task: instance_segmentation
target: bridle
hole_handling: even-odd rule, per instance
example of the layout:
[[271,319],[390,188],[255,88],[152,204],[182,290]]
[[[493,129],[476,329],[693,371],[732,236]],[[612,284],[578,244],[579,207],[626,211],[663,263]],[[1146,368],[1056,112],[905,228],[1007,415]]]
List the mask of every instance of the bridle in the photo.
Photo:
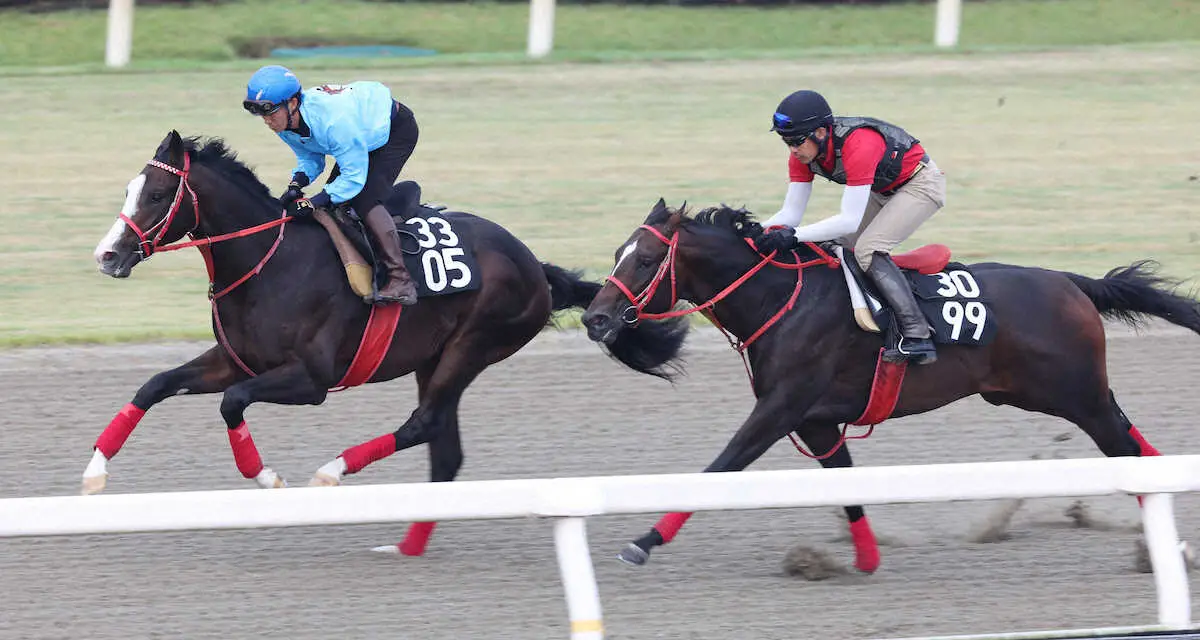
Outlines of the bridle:
[[[657,320],[678,317],[698,312],[702,312],[729,337],[729,333],[717,321],[712,312],[714,306],[730,295],[767,265],[797,271],[797,280],[791,296],[785,305],[761,327],[749,337],[744,340],[730,338],[731,344],[740,352],[746,349],[793,307],[802,287],[804,268],[823,264],[836,269],[840,264],[839,260],[815,244],[805,243],[818,256],[812,260],[801,262],[795,249],[790,252],[796,261],[790,264],[775,260],[777,250],[765,256],[760,253],[761,260],[740,277],[705,302],[685,309],[674,310],[679,300],[676,270],[676,261],[680,236],[678,227],[669,238],[653,226],[641,224],[640,229],[647,231],[656,238],[667,245],[667,252],[650,282],[637,294],[613,274],[605,278],[622,292],[631,304],[621,312],[621,320],[627,324],[633,325],[642,320]],[[671,297],[665,312],[649,313],[644,310],[654,297],[662,283],[666,281],[669,274],[671,287]],[[745,242],[757,252],[753,239],[745,238]]]
[[[675,261],[678,253],[679,229],[675,230],[670,238],[650,225],[640,225],[640,229],[646,230],[669,247],[654,277],[639,294],[634,295],[631,289],[612,274],[605,278],[621,291],[632,304],[621,313],[621,320],[632,326],[643,319],[655,320],[683,316],[700,311],[723,333],[730,344],[741,356],[753,392],[757,395],[754,385],[754,376],[745,353],[746,349],[793,308],[802,287],[804,268],[823,264],[830,268],[840,268],[840,260],[813,243],[805,243],[817,257],[802,263],[796,250],[790,250],[795,262],[785,263],[775,260],[776,251],[764,256],[760,253],[761,260],[744,274],[704,303],[680,310],[673,310],[678,300],[678,294]],[[797,281],[789,300],[751,336],[742,340],[731,334],[718,320],[713,312],[714,306],[731,294],[767,265],[797,271]],[[797,439],[794,432],[789,432],[788,437],[801,454],[815,460],[824,460],[835,454],[847,440],[867,438],[873,433],[874,424],[863,435],[847,435],[848,424],[842,427],[839,441],[823,455],[807,452]],[[668,311],[661,313],[646,313],[645,308],[669,273],[672,293]],[[757,252],[757,248],[753,240],[745,238],[746,243]]]
[[[209,293],[217,336],[231,358],[243,370],[252,377],[256,374],[237,356],[226,338],[217,307],[217,301],[260,272],[275,253],[284,238],[285,223],[292,219],[284,210],[278,219],[245,229],[216,236],[197,238],[195,234],[200,224],[201,216],[198,198],[189,181],[191,163],[190,154],[185,152],[183,156],[183,169],[152,159],[146,164],[180,177],[173,201],[167,215],[144,231],[128,216],[122,211],[119,216],[139,238],[137,252],[143,262],[159,251],[172,251],[197,246],[204,259],[210,282]],[[215,270],[211,254],[211,245],[218,243],[255,234],[276,227],[280,228],[273,244],[260,261],[244,275],[219,291],[215,291]],[[191,196],[194,222],[186,234],[191,240],[163,246],[162,240],[180,210],[185,190]]]

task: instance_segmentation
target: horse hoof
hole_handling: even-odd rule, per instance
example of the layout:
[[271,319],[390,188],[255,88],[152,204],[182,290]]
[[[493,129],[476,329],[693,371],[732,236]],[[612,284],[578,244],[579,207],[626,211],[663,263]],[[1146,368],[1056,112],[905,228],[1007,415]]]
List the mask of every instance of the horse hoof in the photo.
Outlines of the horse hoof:
[[283,477],[279,476],[275,480],[271,487],[271,488],[278,489],[287,488],[288,486],[287,482]]
[[321,472],[317,472],[310,481],[309,486],[312,487],[331,487],[340,485],[340,480],[334,477]]
[[394,554],[400,554],[399,546],[396,544],[391,544],[389,545],[378,546],[372,548],[371,551],[379,553]]
[[643,566],[648,560],[650,553],[631,543],[617,555],[617,559],[626,564],[634,566]]
[[99,493],[105,488],[107,480],[107,474],[101,474],[101,475],[89,477],[84,477],[82,483],[81,495],[91,495]]

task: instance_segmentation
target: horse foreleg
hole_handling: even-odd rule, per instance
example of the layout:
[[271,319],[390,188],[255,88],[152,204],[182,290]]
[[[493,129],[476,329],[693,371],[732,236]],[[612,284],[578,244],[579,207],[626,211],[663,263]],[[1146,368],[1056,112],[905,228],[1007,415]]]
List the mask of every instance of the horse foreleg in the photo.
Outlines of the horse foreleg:
[[82,491],[84,495],[98,493],[105,487],[107,479],[107,464],[121,449],[142,418],[151,407],[172,396],[220,392],[232,384],[241,375],[229,363],[223,350],[215,345],[202,355],[179,367],[156,374],[140,387],[133,399],[120,410],[98,437],[95,443],[92,457],[83,474]]
[[248,479],[253,479],[261,488],[283,488],[287,483],[272,469],[264,465],[260,454],[252,439],[244,418],[244,412],[249,405],[256,402],[266,402],[291,405],[306,404],[321,404],[327,396],[327,390],[315,381],[303,363],[295,362],[272,370],[230,386],[226,391],[219,410],[226,423],[230,444],[238,470]]
[[[721,472],[740,471],[757,459],[790,430],[786,425],[789,415],[798,415],[793,406],[760,398],[750,416],[738,430],[722,452],[704,471],[709,472]],[[665,515],[649,532],[631,543],[617,555],[617,559],[632,565],[642,565],[647,562],[652,549],[671,542],[692,514],[679,512]],[[782,401],[785,394],[774,394]]]
[[[854,466],[847,444],[841,439],[841,432],[837,424],[827,423],[805,423],[794,431],[805,442],[816,456],[828,456],[819,460],[823,468],[846,468]],[[858,505],[844,507],[849,523],[849,528],[856,552],[855,567],[864,573],[872,573],[878,569],[880,562],[880,554],[875,536],[862,507]],[[839,447],[831,454],[834,447]]]

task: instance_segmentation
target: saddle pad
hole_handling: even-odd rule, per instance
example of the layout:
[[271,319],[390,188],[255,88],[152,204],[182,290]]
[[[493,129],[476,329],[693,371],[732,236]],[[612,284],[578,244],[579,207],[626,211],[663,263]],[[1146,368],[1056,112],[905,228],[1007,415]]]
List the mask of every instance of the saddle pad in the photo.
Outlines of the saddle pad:
[[417,286],[419,297],[443,295],[478,289],[482,278],[474,252],[473,241],[468,224],[451,222],[452,217],[430,209],[423,209],[430,214],[415,215],[406,219],[402,223],[397,219],[406,265]]
[[949,263],[944,271],[927,275],[909,271],[905,272],[911,283],[919,306],[930,322],[935,342],[945,344],[956,344],[978,346],[990,343],[996,332],[996,321],[980,285],[970,270],[962,263]]

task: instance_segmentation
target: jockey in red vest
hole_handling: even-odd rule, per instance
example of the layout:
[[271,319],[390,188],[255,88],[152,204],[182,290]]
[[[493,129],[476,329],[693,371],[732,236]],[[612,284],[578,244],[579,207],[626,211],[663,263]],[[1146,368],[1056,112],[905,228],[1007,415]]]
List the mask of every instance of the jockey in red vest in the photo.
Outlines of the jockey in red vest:
[[[762,224],[766,228],[782,226],[763,235],[758,243],[760,250],[790,249],[800,242],[836,241],[855,250],[855,258],[893,308],[901,338],[896,346],[883,353],[886,360],[907,360],[920,364],[933,363],[937,357],[927,321],[919,308],[908,281],[891,258],[890,252],[945,204],[945,178],[917,140],[901,128],[880,120],[862,117],[835,117],[825,99],[815,91],[802,90],[791,94],[782,101],[774,114],[772,130],[780,135],[789,150],[790,183],[782,209]],[[845,186],[839,215],[800,227],[810,195],[815,174]]]

